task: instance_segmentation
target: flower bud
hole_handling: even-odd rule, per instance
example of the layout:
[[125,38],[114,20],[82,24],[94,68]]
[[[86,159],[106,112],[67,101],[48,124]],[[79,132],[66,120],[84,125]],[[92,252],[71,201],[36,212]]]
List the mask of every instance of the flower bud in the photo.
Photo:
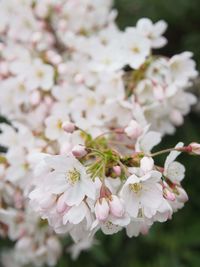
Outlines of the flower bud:
[[126,130],[124,130],[128,137],[130,137],[132,139],[136,139],[143,133],[143,129],[142,128],[138,122],[134,120],[131,120],[131,121],[127,127],[124,129]]
[[111,199],[109,202],[110,210],[112,214],[113,215],[117,217],[122,217],[124,213],[124,208],[121,201],[117,196],[113,195],[112,194]]
[[109,214],[109,207],[108,203],[105,198],[102,198],[96,202],[95,209],[95,213],[96,217],[99,221],[103,221],[102,222],[106,220]]
[[85,146],[81,145],[77,145],[73,147],[75,148],[72,149],[72,153],[76,158],[80,158],[84,157],[87,153],[86,148],[85,150]]
[[194,143],[192,143],[188,146],[191,147],[191,153],[198,155],[200,155],[200,144],[198,143],[192,142]]
[[174,193],[169,190],[170,189],[164,188],[164,189],[163,193],[164,191],[164,196],[167,200],[171,201],[175,201],[176,198]]
[[113,166],[113,170],[116,175],[119,176],[121,175],[121,167],[117,165],[115,166]]
[[73,133],[75,130],[75,124],[71,122],[67,121],[65,121],[64,123],[63,121],[62,127],[65,132],[69,133]]

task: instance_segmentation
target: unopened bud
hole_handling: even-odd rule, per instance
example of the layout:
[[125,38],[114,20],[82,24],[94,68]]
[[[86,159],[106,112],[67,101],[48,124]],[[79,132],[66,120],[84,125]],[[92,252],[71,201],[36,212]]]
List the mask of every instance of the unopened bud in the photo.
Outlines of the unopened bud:
[[117,165],[113,167],[113,170],[116,175],[119,176],[121,175],[121,167]]
[[65,132],[69,133],[73,133],[75,131],[75,127],[76,128],[74,123],[68,121],[64,121],[66,122],[63,122],[62,127]]
[[102,198],[96,202],[95,209],[95,213],[96,217],[98,220],[103,222],[106,221],[107,218],[109,214],[109,206],[107,200],[104,198]]
[[164,196],[167,200],[171,201],[175,201],[176,198],[174,193],[169,190],[170,189],[164,188]]
[[200,155],[200,144],[198,143],[192,142],[194,143],[191,143],[188,147],[192,148],[191,149],[190,153],[191,151],[191,153],[196,155]]
[[84,157],[87,153],[86,148],[85,150],[85,146],[80,145],[76,145],[72,150],[72,153],[76,158],[80,158]]
[[124,208],[121,201],[117,196],[113,195],[112,194],[111,199],[109,202],[110,210],[112,214],[113,215],[117,217],[122,217],[124,213]]

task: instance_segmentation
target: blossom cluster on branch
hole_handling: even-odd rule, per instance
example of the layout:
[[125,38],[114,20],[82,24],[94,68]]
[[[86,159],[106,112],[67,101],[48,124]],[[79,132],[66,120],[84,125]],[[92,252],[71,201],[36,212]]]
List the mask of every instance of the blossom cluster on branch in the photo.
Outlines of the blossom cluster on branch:
[[[162,47],[168,42],[163,35],[167,27],[164,21],[153,22],[146,18],[140,19],[135,27],[128,27],[122,32],[115,23],[117,12],[112,10],[112,0],[0,0],[0,114],[8,120],[0,125],[0,144],[2,148],[0,155],[0,236],[15,241],[14,249],[2,252],[2,261],[5,266],[24,266],[30,264],[37,266],[47,265],[54,266],[59,259],[63,250],[63,240],[70,237],[74,244],[65,248],[75,259],[81,251],[95,244],[95,234],[99,229],[105,234],[113,234],[124,229],[129,237],[146,234],[154,222],[164,222],[172,218],[172,214],[182,207],[189,197],[181,185],[185,172],[184,166],[176,160],[181,152],[200,155],[200,146],[197,142],[185,145],[180,142],[174,147],[152,152],[153,148],[158,145],[165,134],[173,134],[177,126],[183,124],[185,115],[189,113],[191,106],[196,103],[196,97],[187,90],[197,74],[191,52],[185,52],[169,58],[155,54],[154,50]],[[169,153],[163,165],[158,165],[156,157],[164,153]]]

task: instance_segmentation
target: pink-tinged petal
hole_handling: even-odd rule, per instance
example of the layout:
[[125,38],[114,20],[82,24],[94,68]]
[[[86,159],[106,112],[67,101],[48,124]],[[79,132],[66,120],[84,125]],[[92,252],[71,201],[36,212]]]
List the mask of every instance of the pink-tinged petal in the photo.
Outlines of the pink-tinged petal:
[[67,211],[67,210],[71,208],[65,203],[65,197],[63,193],[58,199],[57,202],[56,209],[58,213],[62,213]]
[[98,220],[103,222],[104,221],[108,218],[109,212],[109,207],[108,203],[105,198],[103,198],[101,199],[96,202],[95,209],[95,213],[96,217]]
[[120,198],[114,195],[112,195],[111,198],[112,198],[109,202],[110,210],[112,215],[120,218],[121,217],[123,216],[125,209],[124,211],[124,207],[121,200],[119,199]]

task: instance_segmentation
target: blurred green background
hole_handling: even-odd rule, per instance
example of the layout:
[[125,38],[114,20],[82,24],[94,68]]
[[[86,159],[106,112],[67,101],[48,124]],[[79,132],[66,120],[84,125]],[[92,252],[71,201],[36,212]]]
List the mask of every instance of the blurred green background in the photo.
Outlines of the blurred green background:
[[[185,165],[187,170],[185,179],[183,185],[189,195],[190,200],[183,209],[174,215],[172,220],[163,224],[158,223],[153,226],[148,235],[130,239],[126,237],[125,233],[121,232],[113,236],[106,236],[99,233],[97,237],[100,241],[99,245],[94,246],[89,252],[82,253],[78,260],[73,262],[68,255],[64,256],[56,267],[151,267],[200,267],[200,159],[196,157],[189,158],[181,155],[180,160]],[[166,35],[170,43],[158,52],[167,55],[171,55],[186,50],[194,51],[194,57],[198,64],[198,70],[200,66],[200,0],[115,0],[115,7],[119,10],[118,23],[122,29],[126,26],[134,25],[139,18],[144,17],[148,17],[155,21],[162,19],[166,20],[169,26]],[[165,137],[162,143],[162,147],[174,146],[178,141],[182,141],[186,144],[194,140],[200,142],[200,115],[193,112],[186,118],[184,126],[178,129],[176,135]]]

